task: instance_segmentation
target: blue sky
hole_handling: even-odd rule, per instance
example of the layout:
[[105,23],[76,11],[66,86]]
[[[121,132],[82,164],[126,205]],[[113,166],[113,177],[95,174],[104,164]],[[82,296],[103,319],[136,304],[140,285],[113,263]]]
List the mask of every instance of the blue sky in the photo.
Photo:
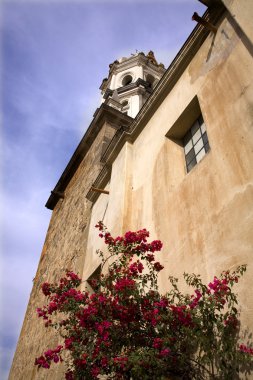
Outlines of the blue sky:
[[157,60],[167,67],[195,25],[190,19],[195,10],[201,15],[206,8],[196,0],[113,0],[31,1],[21,1],[3,0],[0,5],[1,23],[1,117],[1,152],[1,214],[2,218],[1,251],[1,274],[0,278],[1,294],[1,334],[0,357],[2,361],[0,371],[2,380],[7,379],[9,370],[32,286],[32,280],[35,274],[51,214],[44,206],[50,194],[91,120],[92,116],[100,101],[99,87],[103,78],[107,76],[109,63],[123,56],[129,56],[137,49],[146,53],[150,50],[154,50]]

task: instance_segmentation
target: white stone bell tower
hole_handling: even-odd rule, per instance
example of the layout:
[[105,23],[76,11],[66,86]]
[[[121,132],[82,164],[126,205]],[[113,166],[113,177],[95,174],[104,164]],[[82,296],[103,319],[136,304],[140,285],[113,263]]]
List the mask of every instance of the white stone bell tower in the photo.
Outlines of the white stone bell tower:
[[137,53],[128,58],[123,57],[109,65],[109,77],[104,79],[100,87],[102,95],[102,101],[109,105],[134,118],[137,114],[153,90],[165,71],[164,64],[158,64],[152,51],[151,51],[146,55],[143,53]]

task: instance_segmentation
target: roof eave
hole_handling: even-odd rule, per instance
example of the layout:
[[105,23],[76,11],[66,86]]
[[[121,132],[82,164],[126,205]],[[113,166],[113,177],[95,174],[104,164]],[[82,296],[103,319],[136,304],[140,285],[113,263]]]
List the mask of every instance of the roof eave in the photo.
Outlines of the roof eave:
[[133,119],[129,116],[109,106],[102,102],[102,105],[95,111],[93,120],[92,121],[71,158],[47,201],[45,206],[50,209],[53,210],[55,206],[60,198],[59,194],[63,194],[67,186],[78,167],[85,156],[96,137],[103,125],[106,118],[111,120],[116,129],[123,125],[129,125]]

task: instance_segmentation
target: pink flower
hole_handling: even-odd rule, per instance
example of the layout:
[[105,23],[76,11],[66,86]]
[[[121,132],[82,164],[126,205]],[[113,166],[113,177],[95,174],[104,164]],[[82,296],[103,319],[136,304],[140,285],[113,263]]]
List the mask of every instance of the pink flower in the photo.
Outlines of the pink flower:
[[151,262],[155,260],[155,258],[153,254],[147,254],[147,256],[146,256],[148,261]]
[[91,369],[91,372],[92,376],[96,379],[99,374],[100,374],[100,370],[99,367],[95,366]]
[[105,241],[104,239],[105,243],[105,244],[110,245],[115,245],[115,242],[113,238],[109,232],[106,232],[104,235]]
[[144,268],[143,264],[140,262],[139,262],[137,266],[137,268],[140,274],[141,272],[142,274],[142,272]]
[[168,299],[164,298],[163,298],[158,302],[156,302],[155,301],[154,306],[161,308],[165,308],[167,307],[169,303]]
[[238,319],[233,315],[229,315],[227,319],[224,322],[225,326],[227,326],[231,327],[235,329],[238,327],[239,323]]
[[124,244],[126,245],[135,243],[139,244],[142,242],[146,243],[146,238],[149,237],[149,232],[145,229],[143,229],[136,232],[133,232],[129,231],[125,233],[124,238]]
[[66,276],[70,278],[72,281],[77,282],[81,282],[81,278],[79,278],[79,276],[73,272],[71,271],[67,271],[66,274]]
[[101,304],[105,304],[107,300],[107,298],[103,295],[99,295],[98,299]]
[[155,240],[153,241],[152,241],[150,245],[151,245],[151,250],[152,252],[159,251],[161,250],[163,245],[161,241],[159,240]]
[[45,296],[47,296],[51,294],[50,284],[46,282],[42,284],[42,291]]
[[38,365],[39,369],[41,367],[46,368],[50,368],[50,364],[52,360],[56,363],[62,360],[59,354],[63,347],[64,346],[58,345],[54,350],[50,349],[45,352],[44,353],[45,356],[40,356],[40,357],[35,359],[35,365]]
[[144,268],[143,264],[140,262],[138,261],[134,263],[129,266],[129,270],[133,276],[137,276],[139,271],[141,274]]
[[101,323],[97,323],[95,324],[96,328],[100,335],[102,335],[103,334],[105,330],[109,329],[111,327],[112,323],[108,321],[102,321]]
[[97,228],[101,231],[105,228],[103,223],[104,222],[100,221],[95,225],[95,228]]
[[159,272],[160,271],[165,267],[163,266],[158,262],[157,262],[155,263],[154,264],[154,269]]
[[35,359],[35,365],[38,365],[39,369],[41,367],[49,369],[50,368],[50,364],[48,362],[44,357],[45,356],[40,356],[40,357]]
[[198,290],[195,290],[196,297],[194,298],[193,299],[189,306],[190,306],[191,309],[194,309],[198,304],[199,300],[202,296],[201,292],[197,289]]
[[48,306],[48,313],[51,314],[55,311],[57,310],[58,306],[56,302],[50,302]]
[[167,348],[166,348],[162,350],[161,350],[159,354],[161,357],[164,357],[169,355],[171,351]]
[[160,338],[155,338],[153,341],[153,348],[157,349],[161,349],[161,348],[163,344],[163,340]]
[[40,308],[38,308],[36,309],[38,317],[43,317],[44,320],[47,320],[48,319],[47,314],[48,313],[44,310]]
[[241,344],[239,347],[239,349],[240,351],[248,354],[253,355],[253,349],[249,347],[245,346],[247,345]]
[[101,360],[101,365],[102,367],[106,367],[108,364],[108,359],[105,357],[104,356]]
[[116,281],[115,288],[116,291],[123,291],[127,289],[131,290],[135,288],[136,284],[134,280],[127,278],[121,278]]
[[72,337],[68,338],[66,338],[65,341],[65,349],[71,349],[72,348],[72,344],[74,340],[74,338]]
[[117,357],[113,359],[114,363],[119,365],[122,370],[126,365],[127,361],[128,363],[128,358],[126,357]]
[[186,310],[186,306],[185,305],[177,306],[172,305],[170,306],[176,318],[175,321],[176,321],[185,326],[191,326],[192,324],[192,318],[190,313]]
[[65,379],[68,380],[74,380],[73,372],[72,371],[68,371],[65,375]]

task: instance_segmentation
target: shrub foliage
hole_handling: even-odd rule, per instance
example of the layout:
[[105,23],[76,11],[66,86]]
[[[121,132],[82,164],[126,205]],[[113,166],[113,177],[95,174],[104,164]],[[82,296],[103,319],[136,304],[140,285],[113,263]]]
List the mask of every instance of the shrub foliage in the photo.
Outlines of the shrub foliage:
[[250,371],[253,354],[253,349],[249,346],[239,342],[239,326],[237,298],[232,289],[246,269],[244,264],[232,272],[227,271],[216,277],[207,285],[203,284],[200,277],[194,274],[184,274],[185,281],[190,287],[192,294],[183,294],[178,287],[176,278],[169,277],[168,293],[161,295],[158,290],[157,279],[159,272],[164,268],[155,257],[162,247],[161,241],[157,240],[148,243],[149,232],[145,229],[134,232],[127,232],[124,236],[113,238],[101,221],[96,226],[99,230],[99,235],[105,242],[108,248],[107,255],[98,250],[102,264],[100,276],[92,281],[93,292],[83,292],[78,289],[82,280],[74,273],[66,270],[66,276],[57,284],[43,283],[42,290],[48,301],[47,305],[37,309],[38,316],[42,318],[47,328],[53,327],[58,330],[63,343],[56,348],[45,351],[43,355],[35,359],[35,366],[49,368],[51,363],[65,361],[67,370],[65,376],[67,380],[100,379],[104,374],[106,379],[132,379],[136,380],[167,379],[236,379],[240,371]]

